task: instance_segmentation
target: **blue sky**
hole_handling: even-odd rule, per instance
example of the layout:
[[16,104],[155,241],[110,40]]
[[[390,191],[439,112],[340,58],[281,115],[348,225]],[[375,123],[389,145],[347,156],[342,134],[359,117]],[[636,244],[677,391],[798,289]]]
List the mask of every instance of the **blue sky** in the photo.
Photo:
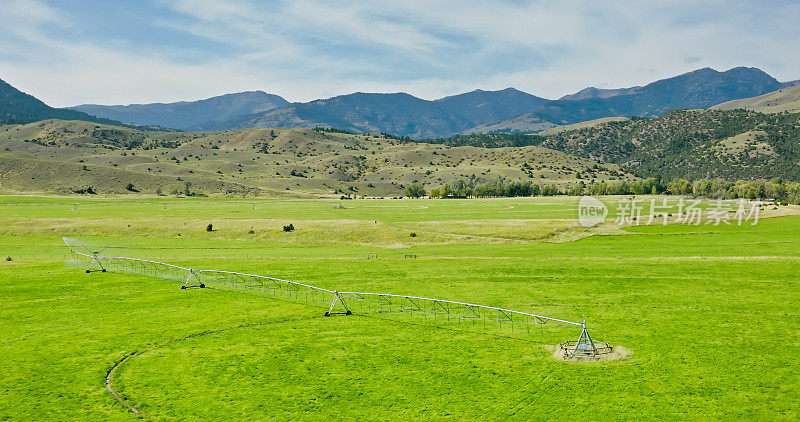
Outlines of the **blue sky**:
[[551,1],[382,1],[352,1],[148,0],[132,1],[2,0],[0,20],[0,78],[56,107],[87,103],[120,104],[199,99],[230,92],[258,89],[278,94],[294,102],[355,92],[407,92],[427,100],[475,89],[501,89],[511,86],[542,97],[556,98],[589,86],[609,88],[637,85],[707,66],[722,70],[737,66],[757,66],[781,80],[800,79],[800,3],[792,1],[649,1],[645,2]]

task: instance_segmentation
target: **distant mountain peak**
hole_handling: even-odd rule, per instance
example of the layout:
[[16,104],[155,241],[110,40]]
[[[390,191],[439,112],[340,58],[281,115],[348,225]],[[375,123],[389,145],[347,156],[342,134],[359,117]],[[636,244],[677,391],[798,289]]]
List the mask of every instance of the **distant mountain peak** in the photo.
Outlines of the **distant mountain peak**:
[[221,95],[197,101],[182,101],[170,103],[163,103],[116,105],[107,106],[103,105],[88,104],[72,107],[72,109],[95,115],[140,125],[155,125],[163,127],[186,130],[200,123],[219,120],[228,120],[239,116],[266,111],[288,105],[288,101],[277,95],[258,90],[240,92]]

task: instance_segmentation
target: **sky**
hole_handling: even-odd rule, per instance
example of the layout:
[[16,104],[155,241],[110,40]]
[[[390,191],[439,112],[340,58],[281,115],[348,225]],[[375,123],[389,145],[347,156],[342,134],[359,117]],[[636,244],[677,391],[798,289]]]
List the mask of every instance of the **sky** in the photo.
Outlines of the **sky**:
[[640,85],[707,66],[721,71],[738,66],[758,67],[782,81],[800,79],[800,1],[555,1],[393,0],[349,1],[293,0],[289,1],[221,0],[3,0],[0,9],[0,78],[53,106],[62,107],[87,103],[122,104],[194,100],[233,92],[260,90],[280,95],[291,101],[305,101],[355,92],[406,92],[428,100],[477,89],[493,90],[512,87],[546,98],[557,98],[589,86],[612,88]]

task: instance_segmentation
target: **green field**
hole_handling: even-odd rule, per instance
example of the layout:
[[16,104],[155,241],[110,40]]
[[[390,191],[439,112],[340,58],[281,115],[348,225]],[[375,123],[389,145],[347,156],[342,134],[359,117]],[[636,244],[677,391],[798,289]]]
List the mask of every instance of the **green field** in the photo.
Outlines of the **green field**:
[[[610,222],[589,230],[576,225],[577,197],[468,200],[378,200],[336,201],[327,200],[131,199],[0,196],[0,357],[0,419],[41,419],[128,420],[137,418],[105,389],[105,376],[115,363],[128,356],[112,373],[111,386],[148,419],[325,420],[360,419],[549,419],[561,417],[591,419],[798,419],[800,328],[800,215],[796,206],[765,207],[758,225],[657,225],[621,228]],[[71,262],[60,236],[76,237],[97,245],[110,245],[105,254],[149,258],[192,267],[248,272],[293,280],[332,289],[418,295],[505,307],[570,320],[587,320],[593,337],[630,350],[630,357],[612,362],[574,363],[555,359],[549,346],[578,337],[577,327],[547,324],[531,333],[501,334],[493,329],[413,317],[356,312],[350,316],[323,317],[320,308],[248,292],[214,287],[184,290],[173,280],[116,272],[84,274],[83,267]],[[298,229],[287,234],[280,228],[290,222]],[[613,214],[617,198],[606,198]]]

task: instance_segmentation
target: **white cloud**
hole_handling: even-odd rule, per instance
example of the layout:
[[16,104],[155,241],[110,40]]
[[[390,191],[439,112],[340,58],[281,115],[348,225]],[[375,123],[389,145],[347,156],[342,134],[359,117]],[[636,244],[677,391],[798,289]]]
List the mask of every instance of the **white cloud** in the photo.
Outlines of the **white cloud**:
[[614,87],[638,85],[706,66],[724,69],[741,65],[759,67],[783,80],[800,78],[800,56],[792,53],[800,36],[800,7],[790,3],[761,4],[738,1],[603,2],[583,1],[544,2],[404,1],[375,0],[371,2],[306,0],[279,2],[187,0],[157,2],[164,10],[152,19],[154,29],[167,30],[192,40],[199,55],[190,59],[177,48],[148,48],[147,40],[121,32],[114,41],[75,30],[92,24],[91,17],[75,14],[38,0],[11,0],[0,9],[0,47],[0,77],[56,106],[84,103],[125,103],[197,99],[233,91],[261,89],[282,95],[291,100],[307,100],[358,91],[394,92],[403,91],[425,98],[435,98],[476,88],[497,89],[511,86],[553,99],[587,86]]

